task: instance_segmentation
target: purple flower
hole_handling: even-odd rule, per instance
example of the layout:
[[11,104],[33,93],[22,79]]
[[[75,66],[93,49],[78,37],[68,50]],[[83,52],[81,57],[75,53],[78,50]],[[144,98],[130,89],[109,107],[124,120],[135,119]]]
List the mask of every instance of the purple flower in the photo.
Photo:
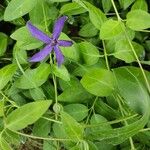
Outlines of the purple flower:
[[52,37],[50,37],[34,26],[28,20],[27,25],[27,26],[32,35],[32,36],[45,43],[46,45],[41,51],[32,56],[29,60],[31,62],[38,62],[42,60],[48,56],[52,51],[53,49],[55,53],[58,65],[59,66],[63,63],[64,59],[64,57],[60,49],[59,50],[59,46],[68,47],[72,45],[73,43],[72,41],[62,40],[58,40],[59,37],[62,31],[64,24],[67,19],[67,16],[62,16],[64,17],[60,17],[55,23],[53,31]]

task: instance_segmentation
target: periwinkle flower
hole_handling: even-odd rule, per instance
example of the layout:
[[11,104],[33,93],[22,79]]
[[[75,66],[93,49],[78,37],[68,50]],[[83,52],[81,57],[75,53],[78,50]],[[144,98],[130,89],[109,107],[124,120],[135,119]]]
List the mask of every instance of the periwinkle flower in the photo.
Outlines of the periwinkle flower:
[[50,37],[34,26],[32,25],[30,21],[27,22],[27,26],[32,35],[32,36],[45,43],[46,45],[41,51],[32,56],[29,60],[31,62],[38,62],[44,59],[54,50],[54,54],[55,53],[58,65],[59,66],[63,63],[64,59],[64,57],[59,47],[59,46],[68,47],[72,45],[73,43],[72,41],[62,40],[58,40],[59,37],[61,33],[64,26],[65,21],[67,20],[67,16],[62,16],[64,17],[61,17],[56,21],[54,26],[53,31],[52,37]]

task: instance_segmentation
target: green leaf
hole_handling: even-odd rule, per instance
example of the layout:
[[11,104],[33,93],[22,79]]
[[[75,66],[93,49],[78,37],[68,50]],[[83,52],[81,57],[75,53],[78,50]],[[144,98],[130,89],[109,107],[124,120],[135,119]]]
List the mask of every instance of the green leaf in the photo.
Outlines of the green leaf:
[[144,0],[136,0],[132,7],[132,10],[140,9],[146,11],[148,11],[148,6],[146,1]]
[[98,114],[94,114],[91,118],[90,123],[91,126],[94,126],[90,128],[91,133],[92,132],[94,132],[98,131],[99,133],[100,130],[104,130],[111,129],[111,127],[106,118]]
[[[145,83],[140,69],[139,68],[131,67],[120,67],[122,68],[117,68],[113,70],[114,74],[116,78],[117,86],[118,90],[117,94],[119,94],[127,104],[133,108],[138,112],[140,112],[140,117],[142,113],[142,117],[135,121],[134,121],[126,126],[121,127],[112,129],[110,130],[106,130],[98,132],[97,130],[95,133],[91,131],[90,138],[93,137],[93,139],[105,140],[108,142],[106,143],[116,144],[116,145],[121,143],[128,139],[128,138],[133,136],[139,132],[147,123],[149,119],[150,113],[149,114],[150,107],[150,103],[149,105],[150,99],[149,95],[146,89],[143,85]],[[144,73],[148,73],[149,74],[150,73],[146,72]]]
[[70,81],[70,76],[67,69],[64,65],[61,65],[59,68],[57,65],[53,65],[51,69],[52,69],[52,73],[54,73],[56,77],[58,77],[64,80],[65,81]]
[[[111,144],[109,144],[103,140],[99,142],[97,142],[95,143],[98,148],[98,150],[114,150],[115,148],[114,149],[115,146]],[[121,149],[124,150],[125,150],[125,149]],[[126,149],[126,150],[127,150],[128,149]]]
[[81,53],[81,57],[83,58],[84,63],[88,65],[92,65],[97,63],[99,59],[99,51],[95,46],[88,42],[82,42],[78,44],[80,53]]
[[56,150],[57,143],[55,142],[57,141],[50,141],[44,140],[43,145],[43,150]]
[[105,13],[109,12],[112,6],[111,0],[102,0],[102,3],[103,9]]
[[[135,35],[135,31],[131,30],[130,28],[126,28],[125,32],[122,32],[113,38],[106,41],[105,40],[107,53],[111,53],[114,52],[116,43],[121,40],[127,40],[127,35],[129,39],[132,40],[134,39]],[[126,31],[126,35],[125,33]]]
[[[131,67],[120,67],[122,68],[114,69],[113,71],[118,84],[119,87],[120,85],[119,91],[130,107],[131,108],[135,111],[143,114],[147,111],[146,108],[150,106],[146,106],[148,100],[149,102],[150,98],[147,94],[148,94],[145,85],[144,86],[142,82],[143,82],[141,70],[139,68]],[[137,93],[139,94],[136,94]]]
[[6,121],[6,126],[8,129],[15,130],[20,130],[26,127],[31,124],[32,124],[36,121],[46,112],[50,105],[52,101],[44,100],[46,101],[41,101],[29,103],[24,105],[17,109],[13,111],[7,116]]
[[86,24],[80,29],[79,34],[80,36],[85,37],[93,37],[97,35],[98,34],[98,30],[94,27],[92,23],[88,23]]
[[8,7],[7,5],[4,15],[4,20],[7,21],[11,21],[20,17],[26,14],[31,11],[36,4],[37,2],[37,0],[12,0],[8,3]]
[[73,75],[83,77],[84,74],[89,71],[96,68],[102,68],[106,69],[107,67],[106,68],[106,63],[104,59],[103,58],[99,58],[99,59],[98,63],[97,63],[93,65],[88,66],[86,65],[81,65],[74,70]]
[[93,69],[92,71],[92,69],[84,75],[81,81],[81,83],[86,90],[92,94],[96,95],[97,96],[107,96],[111,94],[113,92],[114,88],[114,78],[112,72],[104,69]]
[[[5,129],[5,131],[2,136],[4,139],[5,137],[5,139],[9,144],[12,148],[19,146],[21,141],[21,139],[20,135],[17,134],[8,129]],[[14,146],[12,147],[12,143]]]
[[7,42],[8,38],[7,35],[1,32],[0,33],[0,56],[3,56],[6,50],[7,46]]
[[13,52],[14,62],[16,62],[16,59],[19,63],[20,64],[27,64],[28,63],[27,58],[27,53],[24,49],[20,49],[19,46],[18,48],[16,44],[13,49]]
[[125,9],[126,9],[136,0],[119,0],[121,6]]
[[22,27],[17,30],[12,34],[11,33],[11,38],[17,41],[17,46],[22,49],[26,49],[28,50],[38,48],[44,44],[42,42],[38,40],[33,37],[32,36],[30,32],[29,31],[25,25],[24,27]]
[[47,24],[48,27],[51,22],[51,20],[55,19],[57,17],[58,11],[55,6],[51,5],[50,4],[49,6],[47,1],[39,0],[38,1],[35,7],[30,11],[29,15],[30,17],[30,21],[34,24],[39,25],[43,25],[44,28],[45,26],[45,20]]
[[12,149],[5,139],[2,137],[0,137],[0,148],[3,150],[12,150]]
[[84,89],[78,80],[74,80],[74,82],[70,81],[69,84],[71,85],[64,89],[64,91],[58,96],[58,100],[62,102],[70,102],[68,103],[75,102],[84,102],[88,100],[92,97],[94,97]]
[[42,89],[43,88],[36,88],[32,89],[29,89],[30,93],[32,97],[35,101],[42,100],[46,99],[46,97]]
[[60,10],[61,15],[62,14],[69,15],[76,15],[81,14],[86,12],[88,10],[85,9],[77,3],[73,2],[72,3],[68,3],[62,6]]
[[[79,60],[79,53],[77,48],[77,44],[75,43],[70,47],[60,47],[60,49],[61,49],[64,56],[66,57],[74,60],[77,61]],[[61,40],[67,40],[71,41],[71,40],[66,34],[62,33],[61,32],[60,39]]]
[[118,35],[119,34],[123,32],[124,24],[120,21],[116,21],[111,19],[107,21],[102,25],[100,32],[100,38],[106,40],[107,39],[111,39]]
[[150,28],[150,20],[149,22],[150,18],[150,14],[145,11],[141,10],[132,10],[134,11],[130,11],[127,15],[127,20],[126,25],[133,30],[139,31],[145,29]]
[[[67,135],[64,128],[62,124],[54,123],[53,126],[53,130],[55,137],[63,139],[69,139],[69,135]],[[70,149],[70,147],[74,146],[74,145],[73,141],[67,140],[69,141],[65,140],[63,141],[62,141],[65,147],[66,148]]]
[[93,5],[86,1],[79,0],[75,0],[75,2],[82,6],[84,8],[89,12],[89,16],[91,21],[96,28],[100,30],[101,26],[107,19],[105,15],[101,10],[97,8]]
[[11,64],[9,65],[8,65],[4,67],[1,69],[0,70],[0,90],[2,90],[5,86],[12,78],[15,73],[17,68],[16,65],[12,64]]
[[90,19],[93,24],[96,28],[100,30],[100,29],[102,25],[107,19],[104,13],[98,8],[97,8],[88,2],[84,1],[84,2],[87,7],[89,14]]
[[88,109],[85,105],[81,104],[70,104],[65,106],[64,107],[64,111],[68,113],[70,115],[75,119],[77,120],[75,121],[82,121],[86,116],[87,118],[88,113]]
[[84,131],[82,126],[73,118],[68,114],[64,112],[61,112],[61,120],[63,124],[63,129],[64,127],[65,132],[68,136],[69,137],[74,140],[77,140],[78,141],[82,139],[83,137],[83,131]]
[[0,102],[0,116],[1,118],[4,114],[4,101],[2,99]]
[[[125,40],[120,40],[116,43],[115,48],[115,52],[112,54],[117,58],[123,60],[128,63],[130,63],[134,61],[136,61],[136,59],[133,52],[130,44],[129,41]],[[138,57],[139,55],[139,57],[142,56],[143,52],[144,52],[144,48],[139,44],[135,42],[131,42],[131,44],[132,44],[135,51]]]
[[24,74],[25,75],[22,75],[17,81],[16,79],[15,86],[22,89],[30,89],[35,88],[40,86],[45,82],[46,82],[47,79],[50,73],[50,65],[45,63],[40,64],[37,68],[33,69],[27,69]]
[[43,118],[41,118],[35,122],[33,128],[33,132],[32,130],[33,135],[43,137],[47,137],[50,131],[51,126],[50,125],[50,121],[47,120]]

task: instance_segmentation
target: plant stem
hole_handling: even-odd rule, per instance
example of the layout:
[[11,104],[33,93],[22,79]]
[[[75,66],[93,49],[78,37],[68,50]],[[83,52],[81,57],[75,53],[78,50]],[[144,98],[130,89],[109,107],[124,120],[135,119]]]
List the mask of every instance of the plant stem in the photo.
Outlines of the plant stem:
[[17,134],[22,136],[27,137],[34,139],[38,139],[50,141],[73,141],[70,139],[63,139],[51,138],[52,137],[48,138],[44,137],[46,138],[42,137],[41,137],[30,135],[16,131],[9,129],[7,129]]
[[107,69],[110,70],[108,59],[107,54],[106,48],[104,40],[102,40],[102,42],[104,50],[104,55],[106,63]]
[[45,10],[43,2],[42,3],[42,7],[44,19],[45,27],[46,32],[49,32],[48,27],[46,16]]
[[[120,110],[122,116],[124,117],[124,114],[122,105],[120,101],[120,99],[122,99],[120,95],[116,95],[118,96],[116,97]],[[131,146],[131,150],[136,150],[134,145],[132,137],[129,137],[130,144]],[[128,126],[128,122],[125,120],[124,122],[126,126]]]
[[[146,85],[149,93],[150,93],[150,85],[147,78],[143,68],[138,57],[134,48],[126,32],[125,28],[121,26],[129,43],[129,44],[134,55],[140,68],[144,78],[145,82]],[[121,19],[119,14],[115,5],[114,0],[111,0],[113,6],[118,19],[118,21],[122,21],[122,19]]]
[[111,2],[113,6],[118,19],[118,21],[122,19],[121,18],[117,10],[116,6],[114,2],[114,0],[111,0]]

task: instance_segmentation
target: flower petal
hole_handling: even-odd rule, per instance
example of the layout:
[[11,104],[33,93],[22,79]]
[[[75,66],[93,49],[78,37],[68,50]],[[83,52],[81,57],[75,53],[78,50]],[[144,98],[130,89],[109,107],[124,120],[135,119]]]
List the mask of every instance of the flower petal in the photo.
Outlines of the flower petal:
[[60,17],[55,23],[53,31],[53,39],[58,39],[61,33],[64,26],[64,24],[68,17],[66,16],[62,16],[64,17]]
[[40,30],[33,25],[32,24],[29,20],[27,23],[27,26],[32,35],[32,36],[45,43],[50,43],[51,42],[51,38]]
[[58,45],[60,46],[67,47],[72,46],[73,42],[72,41],[62,40],[58,40]]
[[44,48],[39,52],[32,56],[29,60],[31,62],[38,62],[44,59],[45,57],[46,59],[46,57],[50,52],[51,54],[51,52],[53,48],[53,45],[52,47],[49,43],[49,45],[45,46],[45,48]]
[[58,46],[57,44],[55,47],[54,45],[54,50],[56,57],[58,65],[59,66],[63,63],[64,59],[64,57],[61,51]]

